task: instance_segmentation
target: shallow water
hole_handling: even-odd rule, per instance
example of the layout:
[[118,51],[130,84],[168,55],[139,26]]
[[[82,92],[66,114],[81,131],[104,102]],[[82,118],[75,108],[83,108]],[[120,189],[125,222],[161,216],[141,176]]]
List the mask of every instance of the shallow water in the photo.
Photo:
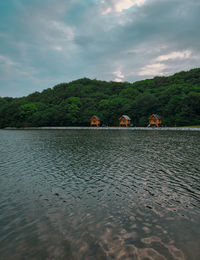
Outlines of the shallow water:
[[145,131],[91,130],[41,130],[13,131],[0,130],[0,259],[116,259],[179,259],[200,260],[200,132]]

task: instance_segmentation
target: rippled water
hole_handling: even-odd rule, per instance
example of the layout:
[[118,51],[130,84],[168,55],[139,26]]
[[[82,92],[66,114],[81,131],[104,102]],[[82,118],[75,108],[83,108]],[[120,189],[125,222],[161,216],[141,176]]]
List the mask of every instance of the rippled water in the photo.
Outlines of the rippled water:
[[0,259],[92,259],[179,259],[200,260],[200,132],[153,131],[101,130],[46,130],[12,131],[0,130]]

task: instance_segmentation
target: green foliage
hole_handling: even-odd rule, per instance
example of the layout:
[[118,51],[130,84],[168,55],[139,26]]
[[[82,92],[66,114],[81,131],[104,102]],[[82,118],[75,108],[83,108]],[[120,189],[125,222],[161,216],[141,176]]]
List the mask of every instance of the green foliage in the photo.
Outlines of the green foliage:
[[72,125],[78,124],[80,120],[80,113],[81,103],[81,99],[77,97],[70,97],[66,99],[66,105],[65,103],[66,109],[66,116],[68,119],[70,123],[71,121]]
[[27,118],[29,117],[37,111],[37,107],[36,104],[32,103],[28,103],[28,104],[21,105],[19,108],[19,115],[23,118]]
[[124,83],[102,81],[85,78],[68,83],[62,83],[41,92],[34,92],[26,97],[18,98],[0,97],[0,128],[9,127],[38,126],[85,126],[89,125],[91,116],[95,114],[100,117],[102,124],[113,126],[119,124],[119,117],[124,114],[130,115],[132,122],[135,126],[147,126],[149,116],[153,113],[161,114],[163,121],[163,125],[174,126],[200,125],[200,69],[194,69],[187,72],[181,72],[169,77],[156,77],[153,79],[140,81],[133,83],[124,82]]

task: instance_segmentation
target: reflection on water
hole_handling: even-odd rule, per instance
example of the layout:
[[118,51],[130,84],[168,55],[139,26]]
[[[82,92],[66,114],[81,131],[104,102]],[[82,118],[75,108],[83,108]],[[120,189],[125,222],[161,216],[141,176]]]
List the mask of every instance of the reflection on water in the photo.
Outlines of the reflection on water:
[[137,131],[70,130],[64,131],[60,130],[12,131],[0,130],[0,259],[138,259],[200,259],[200,202],[200,189],[199,185],[200,173],[200,136],[199,132]]

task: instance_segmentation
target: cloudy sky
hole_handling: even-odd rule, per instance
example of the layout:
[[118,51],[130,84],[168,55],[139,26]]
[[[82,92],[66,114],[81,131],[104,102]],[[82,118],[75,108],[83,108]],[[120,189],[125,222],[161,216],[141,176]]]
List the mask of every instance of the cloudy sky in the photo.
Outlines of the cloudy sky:
[[124,81],[133,82],[137,80],[149,78],[159,75],[169,75],[182,70],[187,70],[200,66],[200,0],[194,0],[0,0],[0,96],[22,96],[51,87],[62,82],[67,82],[84,77],[94,78],[103,80]]

